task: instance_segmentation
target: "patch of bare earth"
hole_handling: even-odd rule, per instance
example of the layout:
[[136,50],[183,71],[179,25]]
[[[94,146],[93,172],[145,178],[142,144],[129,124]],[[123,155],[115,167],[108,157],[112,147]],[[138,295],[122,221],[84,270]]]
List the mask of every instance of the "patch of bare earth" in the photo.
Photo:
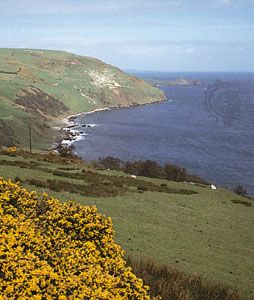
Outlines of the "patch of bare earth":
[[28,90],[24,90],[19,94],[17,96],[16,101],[15,99],[16,104],[23,106],[25,110],[33,113],[39,114],[44,117],[56,117],[60,115],[69,111],[68,107],[58,100],[56,99],[52,96],[46,93],[40,89],[36,87],[31,86]]

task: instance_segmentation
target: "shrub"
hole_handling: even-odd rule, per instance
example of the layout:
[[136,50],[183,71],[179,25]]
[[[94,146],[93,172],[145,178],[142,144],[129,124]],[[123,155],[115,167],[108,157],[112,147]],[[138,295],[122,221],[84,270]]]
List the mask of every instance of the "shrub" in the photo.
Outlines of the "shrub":
[[165,266],[157,265],[151,261],[136,261],[129,257],[127,259],[127,263],[139,277],[143,279],[144,283],[150,286],[150,296],[156,295],[160,294],[163,300],[173,299],[176,300],[244,300],[241,296],[230,288],[224,285],[204,280],[200,275],[192,275],[186,274],[179,270]]
[[20,177],[16,176],[14,180],[17,184],[18,182],[21,183],[22,183],[22,179],[21,181]]
[[234,194],[235,192],[237,195],[244,196],[246,195],[246,190],[242,185],[238,185],[234,190]]
[[187,177],[188,177],[188,173],[187,173],[186,169],[178,167],[178,166],[170,164],[166,164],[164,167],[165,177],[167,180],[180,182],[181,181],[186,181]]
[[147,160],[146,161],[142,161],[126,162],[123,168],[123,171],[129,174],[133,174],[139,176],[143,176],[153,178],[163,178],[164,176],[163,168],[156,162],[155,161]]
[[230,201],[233,203],[238,204],[239,204],[243,205],[247,207],[251,207],[253,205],[251,203],[245,200],[234,199]]
[[17,153],[17,149],[14,145],[13,147],[9,147],[7,151],[10,153],[14,153],[13,154]]
[[149,189],[147,187],[143,186],[138,186],[137,189],[139,191],[146,191]]
[[99,164],[100,164],[105,167],[104,168],[108,169],[119,170],[121,169],[123,162],[118,158],[116,158],[109,156],[105,158],[100,158],[99,160]]
[[93,164],[95,168],[100,169],[109,169],[120,170],[126,173],[138,176],[142,176],[151,178],[155,178],[164,179],[172,181],[180,181],[195,182],[205,185],[209,184],[205,180],[197,176],[189,174],[185,169],[172,164],[167,164],[163,166],[159,165],[156,161],[149,160],[141,161],[142,160],[137,161],[129,162],[131,161],[124,162],[117,158],[109,157],[104,158],[100,158],[99,161],[94,161]]
[[58,150],[60,157],[67,158],[73,158],[77,156],[74,153],[74,147],[72,146],[67,146],[65,147],[59,148]]
[[105,166],[100,163],[100,161],[97,161],[95,160],[91,162],[92,165],[94,169],[99,170],[106,170]]
[[7,147],[1,147],[1,144],[0,147],[0,152],[1,154],[13,157],[15,157],[19,151],[16,146],[5,148]]
[[0,258],[0,299],[68,299],[72,300],[81,299],[150,299],[148,292],[148,287],[144,285],[142,280],[136,277],[123,259],[123,251],[114,241],[114,233],[111,219],[105,217],[98,213],[96,207],[83,206],[70,203],[62,203],[46,194],[40,195],[35,192],[29,192],[13,182],[0,179],[0,233],[1,237]]

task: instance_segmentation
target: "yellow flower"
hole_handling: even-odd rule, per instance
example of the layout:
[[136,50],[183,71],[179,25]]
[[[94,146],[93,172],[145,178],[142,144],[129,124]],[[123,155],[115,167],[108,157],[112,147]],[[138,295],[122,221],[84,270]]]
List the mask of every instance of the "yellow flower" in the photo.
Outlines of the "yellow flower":
[[151,299],[148,295],[148,288],[144,285],[142,280],[137,278],[126,265],[121,247],[114,242],[114,233],[111,220],[99,214],[95,206],[90,207],[67,203],[62,204],[56,199],[45,194],[41,195],[35,192],[29,192],[13,182],[0,178],[0,235],[1,239],[0,250],[0,262],[2,275],[0,279],[0,300],[22,299],[26,300],[57,299],[61,300],[68,299],[72,300],[85,299],[133,299],[140,300]]
[[12,153],[16,153],[17,152],[17,148],[15,147],[9,147],[8,150],[8,152]]

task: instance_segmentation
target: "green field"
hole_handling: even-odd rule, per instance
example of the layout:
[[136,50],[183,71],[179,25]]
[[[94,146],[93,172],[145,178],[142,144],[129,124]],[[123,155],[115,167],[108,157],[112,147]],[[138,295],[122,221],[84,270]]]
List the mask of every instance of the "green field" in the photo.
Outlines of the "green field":
[[211,190],[209,186],[187,183],[180,183],[142,177],[135,179],[122,172],[97,170],[92,166],[80,160],[62,160],[57,156],[49,153],[45,150],[51,147],[57,132],[54,128],[62,125],[62,118],[72,114],[100,108],[150,103],[163,99],[163,93],[139,79],[126,74],[120,70],[93,58],[77,56],[66,52],[23,49],[0,49],[0,145],[15,145],[26,150],[29,144],[28,127],[32,128],[33,149],[41,149],[43,153],[37,151],[32,154],[22,151],[12,155],[4,148],[0,148],[0,176],[20,180],[23,186],[30,190],[45,191],[63,201],[74,201],[86,205],[96,205],[101,213],[111,217],[116,231],[116,239],[125,251],[126,255],[138,260],[150,260],[158,266],[164,265],[176,268],[188,274],[200,274],[205,280],[227,285],[253,300],[254,296],[254,250],[253,221],[254,203],[253,199],[242,197],[224,189]]
[[162,91],[153,87],[142,80],[127,74],[116,68],[93,58],[78,56],[70,53],[57,51],[22,49],[0,49],[0,145],[15,145],[27,147],[27,127],[30,122],[33,132],[34,148],[39,149],[49,148],[53,144],[55,133],[50,129],[61,125],[61,119],[66,116],[99,108],[124,106],[135,104],[144,104],[162,100],[164,96]]
[[[253,220],[254,206],[253,200],[241,197],[225,189],[211,190],[209,186],[199,186],[188,183],[179,183],[147,178],[130,179],[130,176],[120,172],[95,170],[89,165],[84,162],[49,162],[48,155],[35,154],[30,156],[27,153],[15,156],[6,155],[3,151],[0,157],[0,175],[6,178],[20,179],[29,190],[46,191],[61,200],[66,201],[73,200],[85,205],[96,205],[101,213],[111,217],[116,231],[116,239],[128,255],[137,259],[149,259],[158,264],[164,264],[175,267],[190,274],[197,273],[201,274],[203,278],[228,285],[252,299],[254,298],[254,238],[253,234],[254,226]],[[38,183],[47,183],[47,180],[55,180],[63,185],[55,192],[53,187],[47,188],[38,187]],[[70,193],[68,184],[79,188],[86,187],[89,195],[80,195],[84,192]],[[94,183],[97,187],[96,196],[90,188]],[[36,178],[37,182],[36,187],[29,182]],[[151,187],[145,192],[147,184]],[[163,182],[167,187],[160,187]],[[108,196],[104,195],[108,190]]]

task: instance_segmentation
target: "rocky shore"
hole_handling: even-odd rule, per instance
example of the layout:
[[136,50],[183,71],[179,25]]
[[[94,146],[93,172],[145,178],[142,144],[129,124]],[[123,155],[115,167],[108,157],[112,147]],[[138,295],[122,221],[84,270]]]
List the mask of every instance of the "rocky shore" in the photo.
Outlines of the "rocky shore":
[[[84,116],[90,114],[103,111],[110,110],[110,108],[101,108],[90,111],[79,113],[80,114],[71,115],[62,119],[62,125],[58,132],[58,135],[55,150],[61,148],[70,146],[74,143],[73,142],[77,141],[83,137],[81,136],[85,136],[87,134],[83,131],[77,130],[77,128],[81,126],[76,123],[76,118],[80,116]],[[84,128],[89,128],[94,127],[94,124],[82,124],[83,129]]]
[[[76,123],[76,118],[87,115],[104,111],[112,110],[117,109],[124,109],[136,106],[142,106],[152,104],[160,103],[163,101],[168,101],[166,100],[168,99],[164,98],[159,100],[148,104],[147,103],[143,104],[136,104],[119,106],[107,108],[99,108],[91,111],[79,113],[74,115],[71,115],[62,119],[62,125],[59,130],[56,145],[55,150],[57,150],[64,147],[68,147],[72,145],[75,141],[77,141],[81,139],[88,134],[83,131],[77,130],[77,128],[80,128],[80,125]],[[83,128],[91,128],[97,125],[93,124],[87,124],[85,123],[81,125],[82,129]]]

